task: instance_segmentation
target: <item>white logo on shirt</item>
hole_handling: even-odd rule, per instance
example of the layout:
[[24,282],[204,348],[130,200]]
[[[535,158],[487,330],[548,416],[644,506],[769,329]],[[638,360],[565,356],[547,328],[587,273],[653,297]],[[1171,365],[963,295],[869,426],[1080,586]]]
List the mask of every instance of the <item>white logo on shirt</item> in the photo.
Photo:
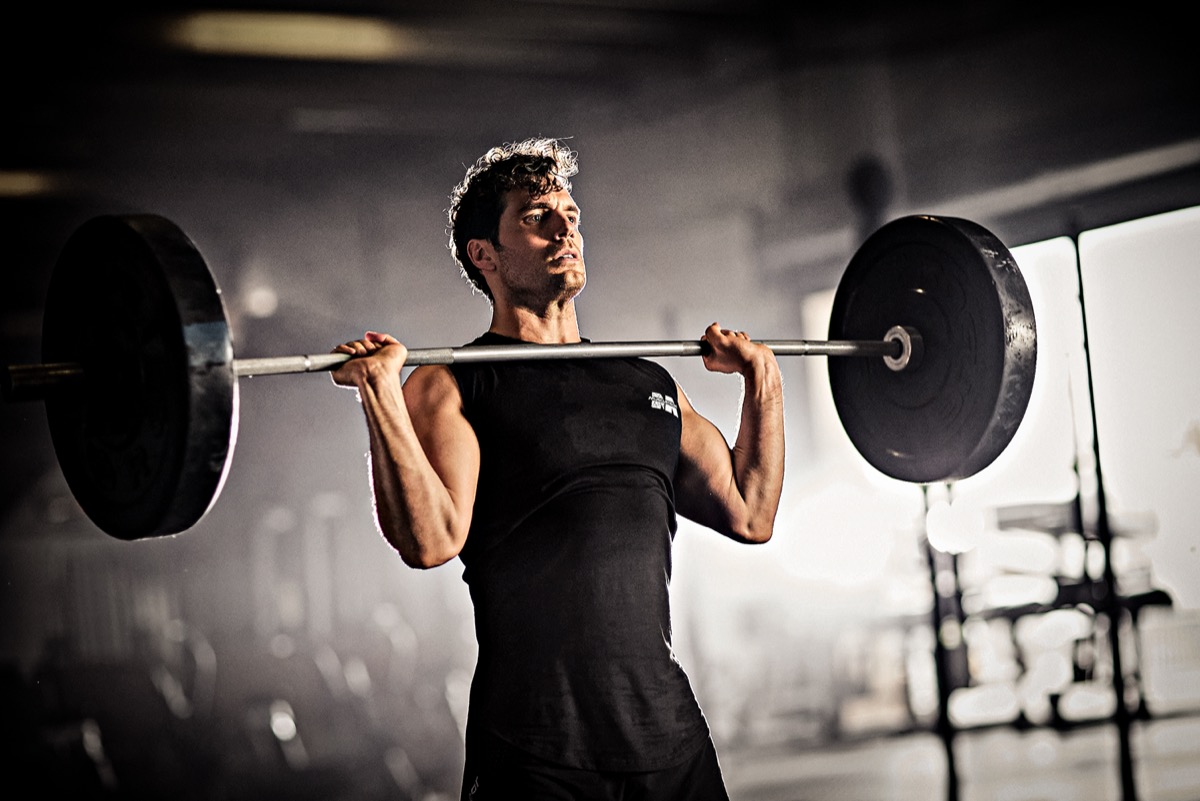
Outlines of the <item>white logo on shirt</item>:
[[649,397],[650,404],[651,408],[665,411],[673,415],[677,418],[679,417],[679,411],[675,399],[658,392],[652,392]]

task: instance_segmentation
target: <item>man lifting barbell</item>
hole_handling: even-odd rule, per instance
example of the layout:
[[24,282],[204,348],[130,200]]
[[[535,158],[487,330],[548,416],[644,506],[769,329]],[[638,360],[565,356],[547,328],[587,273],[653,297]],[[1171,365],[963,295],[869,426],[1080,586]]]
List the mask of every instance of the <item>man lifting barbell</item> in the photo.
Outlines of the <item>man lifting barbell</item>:
[[[771,349],[714,323],[704,333],[706,369],[742,375],[744,390],[739,431],[732,451],[716,427],[697,413],[665,368],[638,358],[417,367],[401,387],[406,348],[390,336],[370,333],[335,350],[355,357],[333,372],[334,382],[358,389],[369,432],[371,471],[379,530],[409,565],[428,569],[460,556],[473,601],[479,650],[470,701],[463,799],[581,798],[727,799],[714,747],[688,678],[672,653],[668,586],[677,513],[741,542],[764,542],[770,538],[784,478],[783,382]],[[581,342],[574,301],[586,283],[579,210],[570,193],[576,155],[559,141],[538,139],[492,149],[475,164],[451,197],[451,249],[468,279],[492,304],[491,326],[474,344],[568,344]]]

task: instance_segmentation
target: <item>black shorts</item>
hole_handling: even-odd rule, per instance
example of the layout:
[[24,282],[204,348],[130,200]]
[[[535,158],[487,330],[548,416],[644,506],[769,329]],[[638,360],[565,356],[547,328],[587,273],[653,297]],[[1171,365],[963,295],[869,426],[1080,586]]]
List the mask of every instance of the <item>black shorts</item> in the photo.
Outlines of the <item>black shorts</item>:
[[729,801],[714,746],[710,738],[706,738],[701,748],[681,764],[662,770],[646,772],[619,772],[595,771],[564,767],[538,759],[497,740],[491,739],[486,747],[468,750],[460,801],[508,801],[515,798],[524,801],[672,801]]

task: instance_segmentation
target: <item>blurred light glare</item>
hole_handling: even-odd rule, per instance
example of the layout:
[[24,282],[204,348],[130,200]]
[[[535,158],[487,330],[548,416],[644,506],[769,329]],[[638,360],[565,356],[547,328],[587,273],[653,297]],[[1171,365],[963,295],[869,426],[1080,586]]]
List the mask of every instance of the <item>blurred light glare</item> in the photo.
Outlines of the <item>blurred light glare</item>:
[[1059,539],[1059,555],[1057,569],[1060,575],[1069,578],[1078,579],[1083,577],[1085,567],[1087,543],[1081,535],[1076,533],[1063,534]]
[[93,720],[89,718],[81,722],[80,727],[81,742],[85,753],[95,762],[102,762],[106,759],[103,746],[102,733],[99,725]]
[[162,36],[171,45],[196,52],[217,55],[329,60],[370,61],[391,61],[411,57],[419,48],[419,38],[411,31],[385,20],[340,15],[270,12],[209,11],[193,13],[171,21],[164,28]]
[[279,303],[278,296],[274,289],[265,285],[260,285],[251,288],[244,293],[243,304],[245,311],[250,317],[261,319],[269,318],[275,314],[278,309]]
[[998,683],[957,689],[951,694],[948,705],[948,711],[951,722],[960,727],[969,727],[1008,722],[1017,718],[1020,712],[1020,706],[1014,686],[1008,683]]
[[939,637],[945,648],[949,650],[953,650],[959,648],[962,644],[962,629],[958,621],[951,618],[944,619],[939,628]]
[[1064,719],[1070,721],[1096,720],[1112,717],[1116,708],[1116,698],[1110,683],[1078,682],[1073,684],[1064,691],[1059,701],[1059,712]]
[[1029,687],[1023,679],[1019,686],[1019,699],[1024,716],[1031,723],[1035,725],[1044,725],[1053,718],[1053,710],[1048,693]]
[[1060,552],[1055,537],[1049,533],[1018,529],[1008,529],[990,536],[981,538],[978,557],[990,567],[999,571],[1050,574],[1059,569]]
[[1103,576],[1105,567],[1106,555],[1102,544],[1098,542],[1089,543],[1086,552],[1086,561],[1085,565],[1087,575],[1092,578],[1098,578]]
[[955,596],[959,588],[958,578],[952,570],[946,569],[941,569],[936,572],[934,576],[934,582],[937,594],[941,597],[946,598],[951,598]]
[[1056,652],[1039,653],[1030,659],[1020,682],[1022,696],[1028,699],[1045,697],[1052,693],[1059,693],[1074,681],[1073,662],[1067,654]]
[[277,739],[283,742],[288,742],[294,739],[298,732],[294,717],[290,707],[286,702],[277,701],[270,706],[270,729]]
[[346,684],[351,693],[360,698],[367,698],[371,694],[372,684],[369,671],[364,661],[357,656],[347,659],[343,668],[343,673]]
[[981,596],[985,607],[1008,608],[1030,604],[1049,605],[1057,598],[1058,586],[1054,579],[1048,576],[1001,575],[991,579],[982,587]]
[[931,546],[944,553],[959,554],[967,552],[978,546],[982,537],[985,526],[985,519],[983,511],[979,506],[957,500],[953,501],[938,500],[932,503],[926,515],[926,533]]
[[0,197],[25,197],[51,194],[59,188],[60,184],[59,180],[46,172],[26,171],[0,171]]
[[985,620],[981,618],[969,618],[963,625],[963,639],[967,646],[969,671],[981,683],[1016,680],[1021,670],[1014,657],[1013,646],[1007,621],[1000,619]]
[[1023,617],[1017,624],[1016,636],[1024,646],[1031,649],[1046,650],[1058,649],[1091,635],[1093,625],[1091,617],[1083,612],[1075,609],[1056,609],[1041,615]]
[[1111,555],[1113,568],[1118,576],[1126,576],[1137,571],[1150,571],[1151,567],[1150,561],[1145,552],[1142,543],[1128,538],[1115,538],[1112,543],[1112,551]]

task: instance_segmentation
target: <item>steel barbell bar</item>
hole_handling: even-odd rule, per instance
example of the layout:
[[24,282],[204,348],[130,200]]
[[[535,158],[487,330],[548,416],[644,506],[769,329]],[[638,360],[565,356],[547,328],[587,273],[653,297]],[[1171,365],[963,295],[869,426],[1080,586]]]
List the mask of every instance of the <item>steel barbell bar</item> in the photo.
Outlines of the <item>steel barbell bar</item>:
[[[702,341],[630,341],[626,342],[584,342],[554,345],[524,344],[409,349],[405,366],[487,363],[525,360],[703,356],[708,349]],[[754,340],[781,356],[878,357],[894,370],[902,370],[915,365],[920,353],[920,335],[914,329],[897,326],[877,341]],[[0,387],[6,401],[43,400],[49,393],[78,384],[85,378],[85,367],[79,363],[5,365]],[[330,371],[354,357],[340,352],[289,356],[236,358],[231,361],[235,377],[248,377]]]

